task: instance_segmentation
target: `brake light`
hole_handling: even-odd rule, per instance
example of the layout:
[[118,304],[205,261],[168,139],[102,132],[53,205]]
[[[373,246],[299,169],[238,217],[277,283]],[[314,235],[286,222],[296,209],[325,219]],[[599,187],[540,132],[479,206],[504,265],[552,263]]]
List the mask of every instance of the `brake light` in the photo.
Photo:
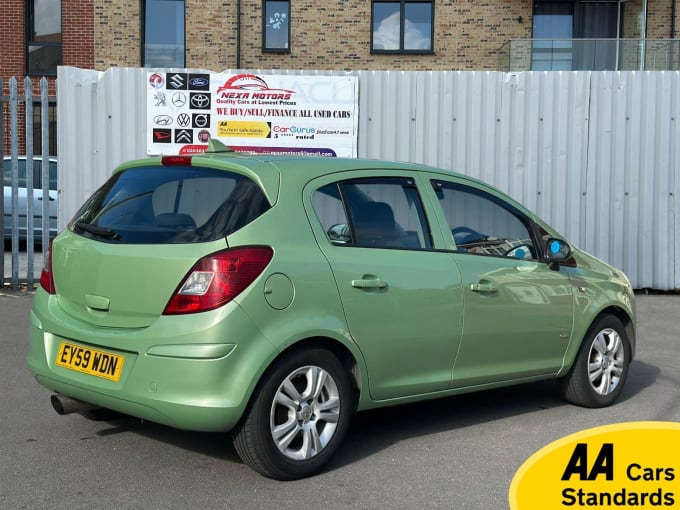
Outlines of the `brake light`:
[[53,277],[52,268],[52,241],[50,240],[49,246],[44,258],[44,266],[41,272],[40,280],[40,284],[43,288],[46,291],[50,294],[56,294],[56,291]]
[[205,257],[198,261],[180,284],[166,306],[163,315],[170,315],[195,313],[211,310],[221,306],[232,300],[244,290],[260,275],[271,260],[273,253],[272,248],[264,246],[250,246],[225,250]]
[[162,156],[161,161],[162,166],[191,166],[192,157],[190,156]]

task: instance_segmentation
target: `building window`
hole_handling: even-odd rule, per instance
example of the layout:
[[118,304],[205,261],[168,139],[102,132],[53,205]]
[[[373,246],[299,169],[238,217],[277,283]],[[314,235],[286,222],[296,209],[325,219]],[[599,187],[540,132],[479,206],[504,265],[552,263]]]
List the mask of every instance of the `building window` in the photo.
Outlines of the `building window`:
[[621,26],[623,15],[623,3],[616,1],[552,1],[536,0],[534,4],[532,60],[532,70],[615,70],[619,69]]
[[372,53],[433,53],[434,18],[433,0],[372,0],[372,26],[371,43]]
[[146,0],[144,8],[144,21],[143,32],[144,36],[143,51],[143,67],[185,67],[185,0]]
[[290,0],[264,0],[263,33],[263,51],[286,52],[290,51]]
[[62,65],[62,51],[61,0],[29,0],[27,4],[27,52],[27,73],[34,76],[57,75],[57,66]]

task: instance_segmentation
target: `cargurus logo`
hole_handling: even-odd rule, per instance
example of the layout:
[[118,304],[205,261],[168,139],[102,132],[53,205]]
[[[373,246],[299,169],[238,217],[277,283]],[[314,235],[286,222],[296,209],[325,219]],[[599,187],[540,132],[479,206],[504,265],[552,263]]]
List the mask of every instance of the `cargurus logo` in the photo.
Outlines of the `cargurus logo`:
[[290,133],[301,134],[313,134],[315,133],[316,129],[312,127],[303,127],[291,126],[290,131],[292,132]]
[[272,130],[276,133],[304,134],[315,134],[316,128],[312,127],[284,126],[274,126]]

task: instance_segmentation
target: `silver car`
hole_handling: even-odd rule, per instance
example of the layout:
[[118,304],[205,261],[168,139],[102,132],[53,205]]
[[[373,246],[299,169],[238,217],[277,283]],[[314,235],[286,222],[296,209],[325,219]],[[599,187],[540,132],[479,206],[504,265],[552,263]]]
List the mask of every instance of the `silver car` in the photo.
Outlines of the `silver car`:
[[[12,211],[12,156],[4,156],[2,165],[4,197],[3,218],[3,232],[5,240],[10,240],[12,236],[12,229],[15,222],[18,227],[19,240],[27,240],[27,217],[28,219],[26,156],[17,157],[18,171],[18,206],[16,211]],[[33,229],[35,242],[40,242],[42,237],[43,221],[43,202],[44,198],[42,184],[42,156],[34,156],[32,165],[33,185]],[[53,238],[57,232],[57,159],[50,157],[49,162],[49,181],[48,185],[49,191],[49,223],[49,237]]]

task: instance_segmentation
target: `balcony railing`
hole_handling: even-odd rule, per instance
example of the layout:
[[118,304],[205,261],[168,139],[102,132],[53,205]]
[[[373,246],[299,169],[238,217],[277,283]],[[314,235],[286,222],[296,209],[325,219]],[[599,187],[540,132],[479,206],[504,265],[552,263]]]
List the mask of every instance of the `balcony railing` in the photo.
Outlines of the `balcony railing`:
[[680,70],[680,39],[518,39],[507,42],[501,49],[499,55],[499,69],[505,71],[554,70]]

